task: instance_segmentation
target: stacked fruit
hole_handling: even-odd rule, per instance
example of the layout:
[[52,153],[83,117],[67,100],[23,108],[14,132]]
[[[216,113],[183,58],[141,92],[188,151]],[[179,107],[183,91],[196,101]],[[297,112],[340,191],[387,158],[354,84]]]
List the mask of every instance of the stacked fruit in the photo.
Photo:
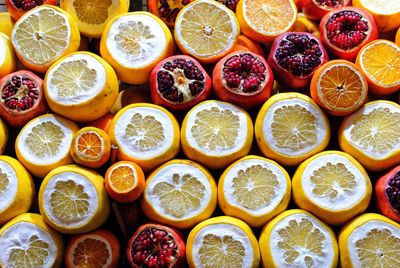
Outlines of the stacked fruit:
[[60,0],[60,8],[51,0],[6,0],[9,13],[0,13],[0,267],[71,267],[260,267],[352,267],[400,267],[400,101],[400,3],[396,0],[256,0],[148,0],[149,11],[129,12],[128,0]]

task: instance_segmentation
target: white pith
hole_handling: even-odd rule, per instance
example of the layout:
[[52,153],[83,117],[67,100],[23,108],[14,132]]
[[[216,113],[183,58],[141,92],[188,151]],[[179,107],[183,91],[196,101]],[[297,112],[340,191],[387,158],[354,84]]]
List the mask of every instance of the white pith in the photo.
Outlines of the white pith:
[[[75,151],[77,155],[85,160],[93,161],[97,161],[101,159],[103,157],[104,153],[105,146],[104,143],[104,139],[95,131],[86,131],[84,132],[79,134],[77,138],[76,137],[74,145],[75,147]],[[96,135],[99,139],[101,142],[101,151],[94,159],[93,156],[88,157],[84,152],[80,152],[79,147],[78,141],[80,140],[83,134],[87,134]],[[89,147],[88,149],[90,149]]]
[[[51,177],[45,186],[42,197],[42,201],[44,212],[50,221],[62,227],[79,227],[84,225],[88,223],[94,216],[98,209],[98,194],[96,189],[90,180],[86,177],[78,173],[74,172],[63,172],[55,175]],[[83,190],[88,196],[89,207],[86,214],[81,216],[80,218],[73,222],[62,222],[53,214],[52,207],[50,202],[52,193],[56,191],[56,183],[60,181],[67,182],[65,181],[72,180],[75,184],[79,184],[83,186],[84,190]]]
[[[187,143],[197,151],[210,156],[219,156],[230,155],[239,151],[244,147],[247,140],[253,138],[248,136],[248,120],[245,113],[234,106],[228,103],[220,102],[205,102],[193,108],[187,115],[186,128],[184,134],[187,140]],[[207,148],[206,149],[199,146],[196,140],[193,136],[191,129],[195,125],[195,121],[197,118],[197,113],[198,113],[204,110],[209,110],[214,107],[215,107],[221,110],[231,110],[233,114],[239,117],[239,122],[240,126],[238,129],[238,135],[235,141],[235,145],[231,148],[226,149],[222,148],[217,148],[216,150],[212,151]]]
[[[147,66],[163,55],[164,52],[167,46],[167,38],[162,27],[161,27],[160,23],[150,16],[141,14],[127,13],[127,14],[119,18],[112,22],[106,41],[106,46],[113,59],[117,61],[120,64],[128,68],[139,68]],[[151,33],[154,37],[151,39],[141,41],[141,48],[142,52],[139,56],[129,55],[119,49],[114,39],[120,32],[118,28],[121,24],[129,22],[129,21],[138,22],[142,22],[145,26],[149,26]]]
[[[224,177],[223,192],[226,200],[229,205],[237,207],[242,210],[246,213],[253,215],[260,216],[272,212],[281,203],[283,199],[286,194],[287,184],[286,176],[282,171],[277,165],[270,162],[258,159],[247,159],[237,163],[237,164],[231,167]],[[256,211],[248,209],[238,202],[234,194],[233,180],[238,174],[238,170],[245,170],[254,165],[260,165],[264,168],[269,169],[276,177],[279,183],[274,189],[275,193],[269,204],[260,209]]]
[[[46,77],[47,93],[48,97],[53,101],[65,105],[74,105],[83,103],[89,101],[94,98],[101,93],[102,89],[106,86],[106,79],[107,75],[106,70],[102,63],[92,56],[87,54],[72,54],[65,58],[60,62],[58,62],[55,66],[53,65],[51,69],[48,73]],[[55,73],[61,66],[63,64],[70,62],[78,61],[83,60],[87,62],[87,68],[96,70],[96,74],[95,85],[90,88],[90,90],[86,91],[81,90],[74,96],[58,96],[58,90],[56,86],[52,83],[52,79]],[[79,79],[77,80],[74,79],[76,84],[79,84]],[[72,80],[74,78],[68,77]]]
[[369,232],[373,229],[383,230],[386,229],[390,231],[394,237],[400,238],[400,229],[393,225],[383,221],[379,220],[371,220],[355,228],[349,236],[346,244],[349,254],[350,260],[354,267],[363,267],[357,255],[357,250],[356,252],[357,247],[355,243],[359,240],[365,238]]
[[249,268],[253,267],[254,255],[254,250],[251,243],[250,239],[244,231],[238,227],[232,224],[222,223],[215,224],[208,225],[199,230],[195,237],[193,241],[192,250],[189,254],[192,255],[195,266],[201,268],[205,267],[201,262],[199,258],[200,254],[199,251],[203,244],[204,237],[209,234],[220,237],[222,240],[224,236],[230,236],[235,240],[240,242],[244,248],[246,254],[242,257],[243,263],[242,268]]
[[[269,244],[271,250],[270,254],[273,260],[277,267],[283,267],[287,268],[296,267],[307,267],[303,261],[305,256],[309,256],[313,259],[314,263],[314,267],[332,267],[334,260],[334,255],[333,240],[329,231],[316,220],[312,217],[306,214],[300,213],[295,213],[297,214],[292,214],[282,219],[274,225],[271,230],[271,234]],[[300,253],[297,259],[291,264],[287,263],[284,259],[284,255],[285,251],[278,247],[278,243],[283,240],[279,236],[278,231],[287,227],[290,220],[294,220],[299,223],[304,218],[308,220],[313,223],[313,228],[319,229],[324,236],[323,245],[325,255],[322,257],[311,253],[305,250],[298,249],[296,251]]]
[[[56,119],[55,115],[49,114],[48,115],[37,118],[29,122],[25,127],[20,133],[20,137],[17,141],[16,145],[19,151],[27,161],[36,165],[49,165],[58,162],[70,153],[70,147],[72,142],[73,136],[73,132],[66,125]],[[25,143],[25,141],[28,136],[32,131],[33,127],[34,127],[44,122],[51,122],[60,127],[65,136],[61,141],[58,153],[52,156],[47,156],[44,158],[37,157]]]
[[7,175],[8,183],[6,189],[5,187],[5,192],[1,193],[0,194],[0,213],[1,213],[5,210],[13,203],[16,196],[19,184],[18,178],[16,173],[13,167],[8,163],[6,161],[0,160],[0,172],[5,174]]
[[[133,165],[127,164],[118,164],[118,165],[112,168],[110,172],[110,179],[112,174],[116,169],[117,169],[121,167],[128,167],[131,171],[133,175],[134,179],[134,181],[132,187],[128,189],[127,188],[125,192],[124,190],[124,193],[128,192],[135,188],[138,183],[138,179],[137,181],[138,176],[136,170]],[[120,190],[116,189],[113,183],[110,183],[111,188],[115,191],[118,192],[120,192]]]
[[[112,261],[113,255],[112,257],[113,252],[110,244],[108,240],[104,239],[102,236],[94,234],[85,234],[87,235],[83,235],[78,238],[70,245],[69,246],[72,250],[67,251],[68,255],[65,257],[67,258],[69,263],[73,264],[74,262],[74,254],[77,247],[79,243],[81,243],[86,239],[93,239],[101,241],[106,247],[106,248],[109,253],[109,255],[105,264],[97,268],[105,268],[110,267]],[[96,258],[96,255],[92,256],[88,256],[91,258]],[[79,254],[83,254],[82,253],[79,249]],[[100,256],[103,257],[105,256]]]
[[[156,173],[152,175],[150,181],[146,187],[144,192],[144,196],[149,202],[157,213],[168,219],[181,221],[193,218],[200,214],[204,211],[211,201],[212,193],[211,185],[208,179],[206,174],[201,170],[195,166],[186,164],[181,164],[177,163],[175,164],[171,164],[163,168]],[[175,184],[172,179],[173,174],[177,174],[181,177],[186,174],[189,174],[196,178],[205,188],[204,195],[201,199],[201,205],[197,208],[188,213],[183,217],[179,218],[164,211],[158,195],[153,194],[154,188],[158,183],[162,182],[166,182],[177,187],[174,189],[179,189],[180,185]]]
[[378,14],[387,15],[394,14],[400,12],[400,1],[398,0],[385,0],[383,4],[381,0],[359,0],[368,11],[373,11]]
[[[308,164],[302,173],[301,180],[302,187],[306,196],[316,205],[325,209],[336,211],[352,208],[361,202],[366,195],[367,187],[367,180],[369,180],[351,161],[342,155],[331,153],[332,154],[323,155],[315,159]],[[356,185],[351,194],[344,192],[340,186],[334,188],[338,191],[338,195],[336,199],[332,200],[328,198],[318,196],[313,193],[313,189],[316,185],[311,180],[313,172],[326,165],[329,163],[334,164],[343,163],[348,171],[355,176]]]
[[10,265],[10,255],[13,251],[18,250],[28,250],[30,243],[29,239],[33,236],[37,236],[41,240],[48,244],[48,249],[47,247],[48,255],[44,260],[45,264],[41,266],[35,266],[35,268],[49,268],[53,267],[55,261],[59,250],[55,242],[49,233],[33,223],[27,222],[19,222],[6,229],[0,237],[0,252],[3,254],[0,254],[0,267],[15,267]]
[[4,37],[0,35],[0,66],[2,66],[4,64],[6,56],[7,50],[6,52],[7,44],[7,43]]
[[[361,146],[358,142],[352,140],[351,136],[351,132],[354,127],[353,122],[358,118],[363,115],[369,114],[371,112],[375,109],[380,108],[388,108],[391,112],[396,113],[394,112],[400,113],[400,108],[394,105],[387,102],[378,102],[367,105],[358,110],[347,118],[344,122],[344,127],[343,125],[345,139],[349,142],[349,144],[353,146],[368,156],[377,159],[384,159],[394,152],[400,152],[400,139],[398,139],[398,143],[393,145],[393,149],[381,154],[377,151],[375,152],[372,150],[367,150]],[[400,133],[396,134],[400,135]]]
[[[327,135],[328,127],[324,118],[324,114],[319,110],[312,104],[302,99],[298,98],[289,98],[291,99],[280,100],[271,105],[267,111],[263,119],[262,130],[265,142],[275,151],[281,154],[292,157],[299,156],[306,154],[314,150],[321,145],[324,141]],[[284,106],[293,106],[295,105],[299,105],[304,108],[314,116],[316,120],[316,134],[317,136],[315,144],[306,146],[299,150],[292,150],[289,148],[280,148],[277,144],[272,134],[272,128],[271,126],[274,121],[273,116],[274,118],[275,111]]]
[[[134,107],[127,110],[119,117],[115,125],[114,131],[115,135],[116,141],[121,151],[122,150],[128,155],[138,159],[150,159],[161,155],[165,153],[172,146],[175,135],[179,135],[175,133],[173,123],[170,117],[162,110],[156,108],[150,107],[140,106],[142,107]],[[132,145],[125,135],[126,126],[131,123],[131,117],[136,113],[141,114],[143,118],[146,116],[153,116],[158,122],[162,123],[163,131],[165,138],[158,147],[154,148],[145,152],[137,150]]]

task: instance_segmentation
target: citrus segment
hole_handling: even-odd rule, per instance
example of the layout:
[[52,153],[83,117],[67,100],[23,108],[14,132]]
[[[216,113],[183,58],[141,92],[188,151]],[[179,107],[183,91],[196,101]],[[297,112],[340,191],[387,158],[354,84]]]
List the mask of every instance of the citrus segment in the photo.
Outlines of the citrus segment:
[[205,63],[209,63],[214,62],[226,55],[233,47],[240,32],[239,25],[233,12],[223,5],[215,1],[207,0],[200,0],[191,3],[182,8],[176,19],[174,33],[177,44],[182,51],[192,56]]
[[16,67],[16,60],[14,52],[11,43],[10,38],[4,34],[0,32],[0,77],[2,77],[15,71]]

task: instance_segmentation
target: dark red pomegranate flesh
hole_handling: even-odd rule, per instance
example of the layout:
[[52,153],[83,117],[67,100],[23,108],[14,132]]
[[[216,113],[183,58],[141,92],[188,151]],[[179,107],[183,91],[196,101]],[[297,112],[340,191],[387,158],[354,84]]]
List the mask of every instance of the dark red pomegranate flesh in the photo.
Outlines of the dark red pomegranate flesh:
[[173,27],[177,16],[182,7],[183,6],[189,4],[189,3],[194,0],[179,0],[181,1],[175,0],[161,0],[157,1],[159,2],[157,7],[158,15],[165,21],[168,26]]
[[26,12],[36,7],[36,6],[43,5],[43,2],[44,4],[45,0],[11,0],[11,1],[16,8]]
[[22,127],[30,120],[46,112],[47,107],[43,93],[43,80],[31,72],[23,70],[23,71],[14,72],[4,77],[0,80],[0,88],[1,92],[0,99],[0,114],[8,123],[10,125],[14,127]]
[[145,224],[139,227],[130,240],[128,244],[127,253],[128,259],[132,268],[151,267],[167,268],[174,267],[180,267],[184,260],[185,256],[185,246],[180,233],[171,227],[164,226],[159,224],[153,224]]
[[324,15],[333,10],[344,6],[348,6],[351,4],[351,0],[302,0],[302,11],[308,19],[315,20],[320,20]]
[[328,56],[324,47],[319,39],[310,33],[300,32],[288,32],[277,37],[274,41],[268,57],[268,62],[271,67],[278,82],[293,89],[300,89],[308,86],[315,70],[328,61]]
[[237,3],[238,5],[239,0],[215,0],[223,4],[234,12],[236,11]]
[[374,20],[371,14],[367,11],[351,7],[342,7],[327,14],[323,17],[320,24],[320,28],[322,40],[327,49],[338,58],[353,61],[356,59],[358,53],[363,46],[378,38],[378,33],[377,28]]
[[385,216],[391,219],[400,223],[400,166],[398,166],[393,169],[378,179],[375,186],[376,204],[380,212]]
[[203,100],[206,100],[210,93],[211,87],[211,79],[198,61],[191,57],[183,55],[179,55],[175,56],[172,56],[162,61],[155,66],[150,76],[150,80],[151,98],[154,103],[176,111],[187,110]]

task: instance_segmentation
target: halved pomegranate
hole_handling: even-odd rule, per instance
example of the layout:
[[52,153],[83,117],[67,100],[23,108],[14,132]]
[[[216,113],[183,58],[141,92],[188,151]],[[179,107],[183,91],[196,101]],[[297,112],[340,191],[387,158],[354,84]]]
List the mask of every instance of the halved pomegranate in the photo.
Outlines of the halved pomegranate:
[[11,15],[14,20],[18,20],[23,14],[32,9],[38,6],[46,4],[55,5],[57,5],[57,0],[5,0],[5,4],[7,5],[7,8]]
[[400,165],[399,165],[378,179],[375,185],[376,205],[380,212],[385,216],[395,221],[400,223]]
[[241,50],[230,53],[219,61],[214,68],[212,78],[214,90],[219,99],[238,105],[246,109],[263,104],[271,95],[274,81],[273,72],[263,57],[249,51]]
[[372,15],[367,11],[358,8],[350,7],[342,7],[327,14],[323,17],[320,23],[320,29],[322,42],[331,53],[338,57],[349,61],[353,61],[355,60],[360,49],[368,43],[378,38],[378,30]]
[[302,11],[308,19],[315,20],[319,20],[326,14],[331,11],[344,6],[348,6],[351,4],[351,0],[302,0]]
[[44,97],[43,86],[43,80],[30,71],[23,70],[9,74],[0,79],[0,88],[1,92],[0,99],[0,116],[7,121],[10,126],[17,127],[22,127],[29,121],[34,118],[45,113],[47,108],[47,105]]
[[150,81],[151,98],[154,103],[176,111],[188,110],[195,105],[200,102],[207,99],[211,91],[211,79],[198,61],[189,56],[183,55],[175,55],[167,58],[157,64],[152,71],[150,77]]
[[181,267],[185,257],[185,245],[179,232],[173,228],[153,223],[145,224],[139,227],[128,243],[127,252],[128,260],[132,268],[153,267],[163,267],[167,268],[171,267]]
[[281,35],[276,38],[273,43],[269,54],[268,61],[278,82],[293,89],[300,89],[308,86],[315,70],[328,61],[328,56],[324,47],[319,39],[312,34],[303,32],[289,32]]
[[180,10],[186,5],[193,1],[194,0],[148,0],[148,5],[150,12],[157,16],[158,17],[167,24],[169,28],[174,28],[176,18]]
[[223,4],[234,12],[236,11],[237,3],[238,5],[239,0],[214,0]]

